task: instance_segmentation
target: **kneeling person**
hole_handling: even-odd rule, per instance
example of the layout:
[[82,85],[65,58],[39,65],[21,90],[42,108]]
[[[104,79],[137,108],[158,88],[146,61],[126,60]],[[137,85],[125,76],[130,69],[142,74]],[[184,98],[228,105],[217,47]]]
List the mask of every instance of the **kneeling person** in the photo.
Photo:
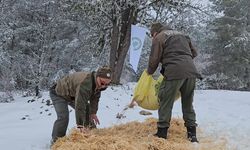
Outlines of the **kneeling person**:
[[65,77],[59,80],[50,90],[50,96],[54,106],[57,115],[57,119],[54,123],[52,134],[52,144],[59,138],[65,136],[69,121],[69,115],[68,104],[75,109],[76,122],[77,126],[81,132],[85,132],[88,127],[95,127],[95,125],[99,124],[99,120],[96,114],[97,113],[99,100],[101,93],[101,91],[105,90],[111,81],[111,69],[107,67],[102,67],[97,70],[97,72],[76,72]]

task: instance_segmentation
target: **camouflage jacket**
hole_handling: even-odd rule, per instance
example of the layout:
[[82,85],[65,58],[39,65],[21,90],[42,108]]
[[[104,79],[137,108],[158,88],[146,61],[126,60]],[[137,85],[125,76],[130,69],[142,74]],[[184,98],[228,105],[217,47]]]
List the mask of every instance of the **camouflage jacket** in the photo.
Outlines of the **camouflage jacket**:
[[78,125],[83,125],[83,124],[86,120],[86,107],[89,102],[90,106],[90,114],[96,114],[98,107],[99,100],[101,93],[100,91],[96,90],[96,80],[95,72],[90,73],[80,72],[76,72],[67,76],[66,76],[58,81],[55,89],[57,94],[57,95],[61,96],[67,100],[70,101],[74,101],[75,105],[75,109],[76,123]]

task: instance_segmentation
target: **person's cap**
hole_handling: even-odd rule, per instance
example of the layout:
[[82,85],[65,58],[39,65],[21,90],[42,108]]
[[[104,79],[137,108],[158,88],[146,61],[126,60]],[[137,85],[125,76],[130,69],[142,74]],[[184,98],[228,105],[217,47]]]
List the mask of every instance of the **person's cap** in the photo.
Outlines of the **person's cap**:
[[98,77],[104,78],[111,79],[112,75],[112,72],[110,68],[106,66],[102,67],[101,67],[97,70],[96,75]]

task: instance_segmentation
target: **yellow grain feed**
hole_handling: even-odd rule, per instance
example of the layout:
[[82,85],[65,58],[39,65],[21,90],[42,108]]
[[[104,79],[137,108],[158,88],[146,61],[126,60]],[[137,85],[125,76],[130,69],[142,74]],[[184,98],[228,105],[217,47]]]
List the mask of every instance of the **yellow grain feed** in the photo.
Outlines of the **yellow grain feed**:
[[[157,80],[156,80],[150,75],[147,74],[146,70],[144,70],[136,86],[134,91],[133,100],[135,100],[139,106],[145,109],[152,110],[156,110],[159,108],[158,97],[158,93],[160,85],[163,79],[163,77],[161,74]],[[176,96],[176,101],[180,96],[180,92],[178,92],[178,93]]]
[[181,119],[172,119],[171,124],[171,128],[169,129],[168,138],[167,140],[160,138],[154,137],[153,135],[156,131],[156,119],[151,118],[142,123],[138,122],[133,122],[108,128],[100,129],[95,129],[86,134],[81,133],[74,128],[69,135],[60,139],[52,146],[52,150],[225,150],[227,144],[226,140],[210,140],[213,139],[205,136],[200,136],[203,134],[198,130],[198,138],[200,142],[199,144],[193,144],[186,139],[186,130]]

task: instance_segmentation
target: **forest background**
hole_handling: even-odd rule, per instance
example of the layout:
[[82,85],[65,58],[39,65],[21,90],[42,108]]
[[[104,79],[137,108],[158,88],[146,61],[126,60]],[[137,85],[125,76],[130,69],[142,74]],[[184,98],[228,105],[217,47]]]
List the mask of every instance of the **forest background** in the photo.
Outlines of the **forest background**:
[[76,71],[94,71],[100,66],[107,65],[111,67],[115,75],[113,79],[114,84],[120,84],[128,82],[136,82],[144,69],[146,69],[150,51],[151,41],[150,37],[146,36],[137,72],[135,72],[132,68],[127,57],[130,43],[131,25],[137,25],[149,29],[152,22],[159,22],[170,25],[171,27],[184,33],[190,36],[197,49],[199,54],[195,61],[196,66],[205,79],[198,81],[197,89],[215,89],[238,90],[250,91],[250,8],[250,1],[246,0],[237,1],[233,0],[205,0],[201,1],[181,0],[63,0],[0,0],[0,92],[5,93],[0,100],[5,102],[13,100],[12,91],[25,91],[27,95],[34,94],[39,95],[41,90],[46,90],[57,80],[68,73]]

